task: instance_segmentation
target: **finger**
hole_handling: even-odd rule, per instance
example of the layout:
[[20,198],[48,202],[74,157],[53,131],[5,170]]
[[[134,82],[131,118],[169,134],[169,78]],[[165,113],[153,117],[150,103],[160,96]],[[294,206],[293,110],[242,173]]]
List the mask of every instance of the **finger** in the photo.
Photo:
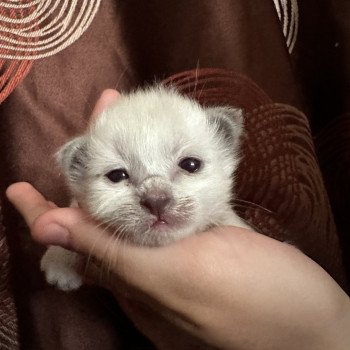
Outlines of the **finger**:
[[46,212],[51,209],[51,205],[47,201],[33,186],[28,183],[24,182],[19,182],[9,186],[6,191],[6,195],[9,200],[16,208],[21,214],[30,228],[38,217]]
[[102,92],[102,93],[97,102],[92,113],[91,118],[91,122],[93,122],[102,112],[105,108],[109,106],[113,103],[120,97],[120,93],[118,91],[111,89],[107,89]]

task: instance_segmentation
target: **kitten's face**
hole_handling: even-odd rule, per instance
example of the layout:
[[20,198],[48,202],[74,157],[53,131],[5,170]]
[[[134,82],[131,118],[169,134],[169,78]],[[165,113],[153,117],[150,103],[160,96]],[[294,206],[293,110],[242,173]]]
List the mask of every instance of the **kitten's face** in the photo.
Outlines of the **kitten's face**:
[[[123,96],[118,102],[103,113],[87,134],[70,142],[60,151],[59,158],[74,194],[80,205],[84,208],[95,218],[104,222],[111,232],[136,244],[152,246],[162,245],[220,223],[220,219],[227,211],[231,197],[232,175],[238,163],[237,153],[238,141],[241,131],[241,119],[237,110],[221,108],[203,109],[196,103],[182,97],[175,93],[160,89],[140,91],[128,96]],[[237,114],[236,120],[231,119],[233,114]]]

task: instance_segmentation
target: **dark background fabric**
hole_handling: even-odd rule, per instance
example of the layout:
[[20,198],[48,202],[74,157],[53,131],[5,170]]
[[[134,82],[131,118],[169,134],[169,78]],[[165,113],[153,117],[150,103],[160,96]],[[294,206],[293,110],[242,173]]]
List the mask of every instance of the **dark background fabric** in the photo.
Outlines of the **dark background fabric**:
[[350,50],[350,27],[349,23],[350,9],[350,3],[346,0],[299,0],[300,24],[297,43],[292,55],[292,62],[296,78],[299,84],[299,90],[302,94],[305,104],[308,109],[308,116],[311,122],[313,132],[317,133],[336,117],[348,111],[350,106],[349,98],[350,94],[350,68],[349,64]]
[[[208,67],[222,68],[239,73],[228,78],[226,73],[207,71],[173,78],[185,93],[202,92],[198,97],[204,103],[225,102],[245,106],[249,131],[244,150],[249,156],[242,162],[239,185],[241,197],[264,207],[272,213],[235,204],[239,211],[264,233],[295,242],[342,284],[345,279],[341,263],[341,254],[333,218],[333,211],[344,249],[348,249],[346,206],[349,200],[349,188],[346,181],[349,172],[348,121],[349,66],[348,61],[350,31],[346,19],[350,11],[348,1],[306,0],[300,3],[300,33],[294,53],[289,55],[272,1],[241,0],[127,1],[104,0],[90,28],[77,42],[58,54],[36,62],[26,78],[0,107],[0,178],[1,194],[12,181],[29,181],[48,198],[60,205],[65,205],[70,201],[65,185],[53,158],[54,151],[68,139],[85,129],[92,108],[101,91],[106,88],[117,88],[125,91],[161,80],[173,74],[195,68]],[[10,250],[11,284],[7,283],[8,274],[0,285],[10,285],[6,290],[10,310],[4,309],[12,323],[4,341],[8,349],[17,349],[19,343],[23,349],[148,349],[152,346],[139,334],[122,314],[108,293],[99,289],[86,287],[75,293],[63,293],[46,286],[37,264],[44,249],[30,239],[28,231],[20,217],[6,200],[2,197],[5,231]],[[331,210],[314,150],[311,134],[304,114],[288,105],[296,107],[307,114],[310,120],[313,134],[317,135],[316,150],[332,205]],[[300,158],[294,146],[301,144],[306,151],[305,164],[292,161]],[[262,188],[277,197],[274,202],[265,198]],[[7,271],[8,259],[2,254],[3,270]],[[271,150],[266,160],[259,151]],[[17,315],[17,320],[10,292],[13,292]],[[201,91],[195,81],[196,76],[201,82]],[[283,167],[290,172],[281,176]],[[282,149],[276,140],[284,140]],[[258,186],[257,180],[270,186]],[[289,205],[279,205],[292,198]],[[306,212],[305,219],[297,221]],[[279,159],[278,150],[284,154]]]
[[350,171],[350,58],[350,2],[346,0],[305,0],[299,1],[300,15],[300,29],[296,47],[291,57],[294,72],[309,120],[315,140],[316,150],[340,238],[348,276],[350,276],[350,236],[349,231],[350,219],[347,211],[350,206],[350,188],[348,182]]

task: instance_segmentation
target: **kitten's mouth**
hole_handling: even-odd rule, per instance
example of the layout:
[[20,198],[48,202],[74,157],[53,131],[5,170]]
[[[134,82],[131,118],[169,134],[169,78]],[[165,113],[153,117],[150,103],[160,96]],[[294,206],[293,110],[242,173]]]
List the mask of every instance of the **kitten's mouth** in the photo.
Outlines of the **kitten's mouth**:
[[191,221],[192,216],[190,212],[184,208],[181,212],[178,210],[165,210],[160,212],[154,213],[148,213],[149,215],[147,219],[145,218],[147,223],[148,229],[158,232],[172,231],[183,228],[183,227],[188,225]]
[[168,225],[167,221],[160,219],[156,219],[152,225],[150,226],[153,228],[159,228],[163,227],[168,226]]
[[151,225],[151,228],[161,228],[169,226],[169,225],[168,221],[164,218],[160,217],[156,217]]

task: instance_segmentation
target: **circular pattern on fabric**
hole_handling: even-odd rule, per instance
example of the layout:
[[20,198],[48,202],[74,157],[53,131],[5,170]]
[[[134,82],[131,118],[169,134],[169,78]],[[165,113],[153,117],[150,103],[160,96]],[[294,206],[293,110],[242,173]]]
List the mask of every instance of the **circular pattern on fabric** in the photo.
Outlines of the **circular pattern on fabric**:
[[50,56],[62,50],[70,45],[80,37],[90,25],[99,7],[101,0],[48,0],[14,1],[0,1],[0,58],[5,59],[28,60],[33,60]]
[[299,13],[298,4],[297,0],[273,0],[274,2],[277,13],[283,29],[283,33],[286,39],[286,43],[290,54],[292,53],[297,39],[299,26]]
[[219,100],[221,105],[233,105],[244,110],[251,110],[265,104],[273,103],[270,97],[251,79],[241,74],[218,68],[203,68],[192,70],[173,75],[161,83],[166,86],[173,86],[179,91],[198,101],[200,103],[206,105],[215,105]]

